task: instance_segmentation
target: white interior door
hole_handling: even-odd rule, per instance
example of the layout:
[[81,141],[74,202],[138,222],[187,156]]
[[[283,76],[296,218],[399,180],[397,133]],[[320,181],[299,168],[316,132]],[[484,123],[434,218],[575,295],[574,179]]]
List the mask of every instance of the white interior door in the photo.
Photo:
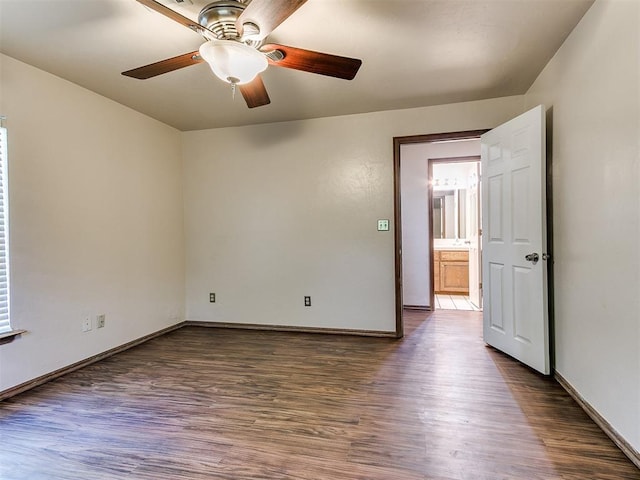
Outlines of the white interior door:
[[547,297],[546,254],[545,117],[544,106],[539,106],[484,134],[481,138],[483,263],[483,307],[484,341],[544,374],[550,373]]
[[467,200],[467,233],[469,244],[469,299],[472,304],[478,308],[482,308],[481,293],[481,277],[480,258],[481,254],[480,239],[480,221],[479,180],[480,180],[479,169],[479,163],[474,163],[470,168],[468,179]]

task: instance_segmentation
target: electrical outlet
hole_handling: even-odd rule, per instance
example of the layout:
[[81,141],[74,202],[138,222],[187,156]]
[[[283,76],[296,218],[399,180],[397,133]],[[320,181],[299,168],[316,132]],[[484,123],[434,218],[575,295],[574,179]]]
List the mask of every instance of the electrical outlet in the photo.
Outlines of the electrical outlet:
[[311,305],[311,297],[309,296],[305,296],[304,299],[304,305],[308,307],[312,306]]
[[210,303],[215,303],[216,299],[216,297],[215,293],[210,293],[209,295],[209,299]]
[[102,328],[105,326],[106,316],[105,314],[101,314],[96,317],[96,327],[98,328]]
[[91,320],[89,317],[85,317],[83,320],[82,325],[82,331],[85,332],[92,330],[92,325]]

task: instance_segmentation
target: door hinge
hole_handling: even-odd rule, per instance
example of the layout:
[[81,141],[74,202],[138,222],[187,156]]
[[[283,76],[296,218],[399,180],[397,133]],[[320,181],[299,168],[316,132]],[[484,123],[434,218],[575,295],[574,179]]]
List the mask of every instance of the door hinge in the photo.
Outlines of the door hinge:
[[482,282],[480,282],[479,285],[479,289],[482,289]]

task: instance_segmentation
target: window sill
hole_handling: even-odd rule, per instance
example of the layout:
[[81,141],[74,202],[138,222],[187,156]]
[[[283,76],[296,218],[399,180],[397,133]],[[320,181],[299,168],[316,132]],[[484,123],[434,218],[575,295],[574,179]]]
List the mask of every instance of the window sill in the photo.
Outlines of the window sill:
[[0,333],[0,345],[12,342],[15,338],[16,337],[24,333],[26,333],[26,330],[11,330],[11,331]]

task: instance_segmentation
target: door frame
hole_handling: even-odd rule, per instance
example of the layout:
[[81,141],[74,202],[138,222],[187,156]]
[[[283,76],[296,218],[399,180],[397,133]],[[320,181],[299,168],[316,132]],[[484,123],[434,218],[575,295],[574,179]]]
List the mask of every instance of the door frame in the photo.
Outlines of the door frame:
[[401,181],[400,170],[401,146],[406,144],[427,143],[431,143],[441,141],[449,141],[464,140],[478,138],[491,129],[480,129],[445,133],[429,134],[394,137],[393,142],[394,197],[394,236],[395,246],[394,250],[395,262],[395,290],[396,312],[396,338],[400,338],[404,336],[403,313],[402,272],[402,248],[401,207]]
[[428,222],[429,231],[430,273],[430,299],[431,311],[435,310],[435,288],[433,279],[435,274],[434,267],[434,241],[433,218],[433,203],[434,199],[433,180],[433,164],[463,163],[480,163],[481,159],[481,154],[476,155],[455,157],[429,158],[428,161],[428,206],[429,211]]

